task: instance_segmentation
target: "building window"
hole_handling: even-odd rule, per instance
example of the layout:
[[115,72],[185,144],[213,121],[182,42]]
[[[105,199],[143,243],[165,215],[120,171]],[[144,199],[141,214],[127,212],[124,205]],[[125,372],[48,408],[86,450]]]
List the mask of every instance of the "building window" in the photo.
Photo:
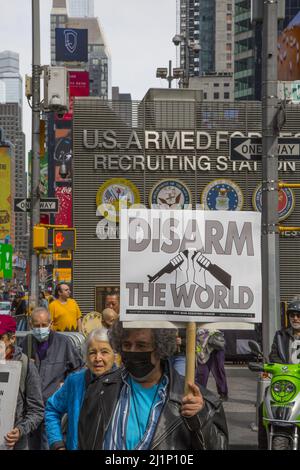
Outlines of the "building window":
[[219,83],[214,83],[214,87],[219,87]]
[[224,83],[224,87],[229,87],[230,85],[230,83]]
[[213,96],[214,96],[214,99],[218,100],[219,98],[219,93],[217,92],[215,92]]
[[231,23],[227,23],[227,31],[232,31],[232,24]]
[[226,46],[226,51],[230,52],[232,49],[232,44],[231,43],[227,43]]
[[204,96],[203,94],[204,98],[205,101],[207,98],[207,92],[204,92]]
[[230,97],[230,93],[228,92],[224,92],[224,99],[229,99]]

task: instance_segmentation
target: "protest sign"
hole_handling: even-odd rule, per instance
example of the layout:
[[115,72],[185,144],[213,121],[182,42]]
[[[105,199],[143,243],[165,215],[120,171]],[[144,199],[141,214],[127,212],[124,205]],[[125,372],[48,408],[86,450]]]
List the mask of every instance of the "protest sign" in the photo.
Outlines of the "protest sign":
[[132,209],[121,211],[121,321],[146,320],[163,320],[179,322],[198,322],[236,321],[252,323],[261,322],[261,213],[240,211],[159,210]]
[[8,449],[5,444],[4,436],[14,428],[15,413],[21,372],[22,363],[19,361],[0,361],[0,450],[6,450]]

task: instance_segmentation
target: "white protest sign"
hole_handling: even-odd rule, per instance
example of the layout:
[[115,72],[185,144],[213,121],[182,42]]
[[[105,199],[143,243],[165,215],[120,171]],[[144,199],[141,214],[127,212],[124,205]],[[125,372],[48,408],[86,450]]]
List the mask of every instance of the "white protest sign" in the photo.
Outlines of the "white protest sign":
[[15,414],[20,380],[22,363],[19,361],[2,361],[0,364],[0,450],[9,450],[5,444],[4,436],[14,428]]
[[121,211],[121,313],[120,317],[122,321],[145,320],[163,320],[179,322],[199,322],[236,321],[252,323],[261,321],[262,286],[261,281],[261,214],[256,212],[169,210],[130,209]]

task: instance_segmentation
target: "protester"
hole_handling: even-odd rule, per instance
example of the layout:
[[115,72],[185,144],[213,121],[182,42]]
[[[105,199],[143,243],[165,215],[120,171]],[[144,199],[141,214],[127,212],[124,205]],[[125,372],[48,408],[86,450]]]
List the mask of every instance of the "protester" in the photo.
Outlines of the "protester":
[[[92,331],[88,336],[84,345],[84,354],[87,367],[68,376],[61,388],[51,396],[47,402],[45,416],[46,430],[50,449],[55,450],[76,450],[78,447],[78,425],[79,415],[85,392],[88,385],[97,377],[104,374],[114,367],[114,353],[109,343],[106,329],[100,328]],[[63,433],[61,422],[64,415],[67,415],[68,424],[67,429],[66,443],[64,442]]]
[[114,292],[110,292],[106,294],[105,299],[105,308],[109,308],[114,310],[119,318],[120,312],[120,298],[118,293]]
[[196,357],[197,361],[196,368],[196,381],[206,388],[210,372],[212,373],[216,382],[217,389],[220,399],[224,401],[228,401],[228,389],[224,364],[225,362],[225,351],[224,353],[225,341],[224,336],[219,330],[210,330],[198,328],[196,338]]
[[16,450],[23,450],[27,449],[27,435],[37,429],[43,419],[44,413],[44,406],[42,397],[40,377],[35,366],[16,344],[16,322],[14,318],[9,315],[0,315],[0,342],[4,342],[5,358],[8,361],[13,360],[22,362],[21,376],[17,399],[14,427],[5,437],[5,441],[8,448],[12,448]]
[[62,283],[57,286],[55,290],[55,294],[56,300],[49,304],[49,310],[51,315],[52,323],[52,329],[56,331],[77,331],[81,332],[82,330],[81,320],[82,314],[78,305],[76,301],[70,298],[71,292],[69,287],[66,283]]
[[210,392],[194,384],[189,384],[189,392],[184,397],[184,380],[170,365],[168,359],[176,350],[176,334],[175,330],[141,328],[137,329],[123,329],[122,324],[118,321],[110,331],[113,349],[121,354],[124,368],[110,373],[89,385],[81,411],[79,423],[79,449],[104,450],[177,450],[226,449],[228,432],[222,403]]
[[103,310],[101,315],[102,319],[102,324],[104,328],[109,329],[113,326],[114,323],[117,319],[117,314],[114,310],[110,308],[107,308]]
[[290,326],[285,329],[278,330],[275,334],[269,358],[270,362],[274,363],[293,364],[300,364],[300,299],[295,299],[288,304],[287,311]]
[[[32,329],[32,333],[27,335],[22,344],[23,351],[34,360],[41,379],[43,400],[45,404],[47,399],[61,386],[68,374],[83,366],[84,364],[78,353],[67,336],[61,334],[51,330],[51,321],[49,312],[44,307],[36,307],[31,314],[30,325]],[[35,432],[29,437],[29,448],[33,450],[44,450],[48,449],[48,443],[43,422]]]

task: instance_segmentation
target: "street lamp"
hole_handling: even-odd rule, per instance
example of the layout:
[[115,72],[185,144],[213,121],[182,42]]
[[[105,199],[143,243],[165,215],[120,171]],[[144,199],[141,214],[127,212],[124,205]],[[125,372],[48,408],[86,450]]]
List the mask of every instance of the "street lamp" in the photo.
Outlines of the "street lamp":
[[178,79],[182,78],[184,75],[184,70],[180,68],[173,68],[173,75],[172,72],[172,61],[169,61],[169,69],[165,68],[157,68],[156,73],[156,77],[159,78],[165,79],[168,81],[169,87],[170,88],[172,88],[172,81]]

